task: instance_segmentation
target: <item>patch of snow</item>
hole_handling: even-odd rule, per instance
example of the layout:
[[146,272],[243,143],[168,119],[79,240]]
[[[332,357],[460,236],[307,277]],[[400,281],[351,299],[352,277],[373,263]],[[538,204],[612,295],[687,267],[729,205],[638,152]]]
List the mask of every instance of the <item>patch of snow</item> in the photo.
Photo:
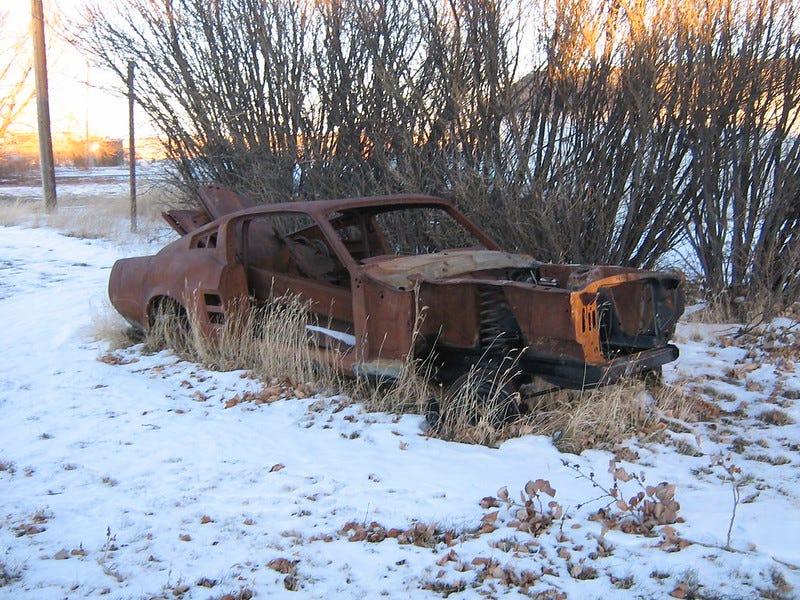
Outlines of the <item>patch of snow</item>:
[[307,330],[317,332],[343,342],[350,346],[355,346],[356,342],[355,336],[339,331],[312,325],[306,325]]
[[[68,238],[48,229],[0,228],[0,313],[3,317],[0,380],[0,597],[20,599],[81,598],[217,597],[247,589],[261,597],[374,598],[438,597],[461,588],[465,597],[523,597],[550,590],[570,598],[664,597],[684,585],[695,594],[726,598],[757,597],[761,591],[792,597],[800,590],[800,546],[794,542],[800,530],[800,403],[788,390],[800,390],[800,373],[767,360],[754,369],[748,349],[730,344],[722,327],[686,324],[679,329],[681,358],[664,369],[666,379],[723,410],[715,422],[692,424],[692,433],[670,432],[661,442],[627,442],[639,459],[619,464],[648,484],[674,483],[682,521],[671,526],[677,538],[691,545],[670,546],[668,531],[658,526],[651,537],[605,529],[594,513],[609,502],[595,485],[612,486],[609,451],[589,450],[578,456],[558,453],[548,437],[525,435],[492,448],[448,442],[425,436],[422,416],[371,413],[343,398],[286,399],[262,405],[226,402],[261,385],[245,372],[214,372],[165,352],[147,355],[140,345],[114,352],[92,335],[96,310],[107,305],[106,288],[110,265],[122,255],[151,253],[149,246],[120,248],[106,241]],[[516,503],[528,480],[548,479],[565,514],[536,537],[519,529],[515,507],[483,508],[479,503],[505,486]],[[373,523],[387,529],[435,531],[429,544],[403,544],[394,536],[377,542],[352,541],[346,526],[367,528]],[[776,408],[788,417],[784,425],[768,425],[757,416]],[[636,481],[618,484],[625,500],[642,489]],[[736,489],[740,496],[727,548]],[[496,519],[493,530],[479,531],[487,517]],[[442,535],[452,530],[452,546]]]

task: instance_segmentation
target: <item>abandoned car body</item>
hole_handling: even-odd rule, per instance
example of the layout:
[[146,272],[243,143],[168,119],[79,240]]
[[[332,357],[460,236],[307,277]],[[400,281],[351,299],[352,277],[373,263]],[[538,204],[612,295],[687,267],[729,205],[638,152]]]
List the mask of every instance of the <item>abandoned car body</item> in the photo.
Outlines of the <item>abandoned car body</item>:
[[200,190],[205,211],[172,211],[164,216],[183,236],[153,256],[123,259],[114,264],[108,288],[113,305],[131,323],[145,330],[152,322],[155,310],[167,301],[192,313],[192,322],[210,334],[224,323],[228,309],[237,298],[257,303],[273,295],[296,294],[308,302],[318,321],[309,328],[322,336],[322,351],[335,355],[346,372],[390,377],[397,373],[405,357],[435,356],[440,381],[448,385],[478,364],[482,370],[496,368],[503,358],[513,354],[520,381],[536,377],[560,387],[585,388],[613,382],[622,376],[652,371],[679,356],[676,347],[668,343],[683,308],[682,277],[678,274],[612,266],[590,266],[540,263],[528,255],[507,253],[446,200],[422,195],[410,195],[256,205],[224,187],[213,185]]

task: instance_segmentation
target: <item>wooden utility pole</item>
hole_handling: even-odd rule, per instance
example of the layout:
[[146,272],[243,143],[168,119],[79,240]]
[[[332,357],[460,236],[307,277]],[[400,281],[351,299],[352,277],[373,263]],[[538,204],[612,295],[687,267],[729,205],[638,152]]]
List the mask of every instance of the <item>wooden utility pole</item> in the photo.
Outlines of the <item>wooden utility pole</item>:
[[44,26],[44,17],[42,0],[32,0],[31,7],[34,48],[34,53],[38,125],[38,131],[42,184],[46,210],[53,213],[57,206],[55,176],[50,118],[46,52]]
[[129,143],[130,211],[130,225],[132,233],[137,231],[137,203],[136,180],[136,161],[135,138],[134,107],[134,61],[128,61],[128,85],[129,107]]

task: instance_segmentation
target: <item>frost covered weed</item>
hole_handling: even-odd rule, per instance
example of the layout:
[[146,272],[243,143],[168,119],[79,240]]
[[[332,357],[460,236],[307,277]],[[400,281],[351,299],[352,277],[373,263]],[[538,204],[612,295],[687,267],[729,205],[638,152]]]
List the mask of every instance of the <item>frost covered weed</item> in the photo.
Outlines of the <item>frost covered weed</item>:
[[[441,530],[436,524],[414,523],[407,529],[388,528],[377,522],[348,522],[338,533],[349,541],[376,544],[393,539],[399,544],[412,544],[433,550],[439,570],[435,580],[451,593],[451,586],[478,589],[485,584],[519,590],[529,597],[567,597],[563,596],[538,596],[531,587],[541,583],[543,575],[571,577],[576,580],[596,579],[601,576],[601,570],[591,562],[614,554],[614,548],[603,535],[610,528],[632,534],[651,536],[659,533],[663,540],[654,547],[670,552],[685,548],[689,543],[679,537],[669,523],[681,522],[677,515],[679,506],[674,499],[674,486],[664,482],[654,486],[644,486],[644,475],[632,476],[611,460],[609,471],[613,481],[609,488],[599,484],[593,473],[585,475],[579,466],[563,463],[603,492],[586,503],[606,501],[606,505],[591,516],[589,520],[600,521],[604,533],[586,538],[596,540],[595,549],[571,542],[564,525],[572,517],[555,501],[556,491],[546,479],[529,480],[517,497],[504,486],[493,496],[484,497],[479,504],[486,511],[478,526],[458,532]],[[504,564],[498,551],[515,557],[536,556],[534,571],[520,569],[512,564]],[[490,555],[477,554],[472,558],[463,555],[468,552],[466,542],[481,539],[485,534]],[[624,498],[622,488],[631,481],[638,483],[641,490],[629,499]],[[635,585],[633,578],[616,579],[612,576],[612,582],[618,589],[629,589]],[[468,580],[462,577],[469,572],[473,574]]]
[[773,567],[770,572],[771,587],[759,590],[761,598],[772,600],[789,600],[792,598],[796,598],[793,586],[787,582],[783,573],[778,568]]
[[140,333],[131,327],[125,325],[122,319],[108,301],[100,309],[94,308],[92,311],[91,323],[89,335],[96,340],[102,340],[108,343],[108,350],[112,351],[127,348],[135,343],[143,341]]
[[781,426],[794,424],[794,419],[784,411],[777,409],[771,409],[763,412],[758,415],[758,419],[767,425],[776,426]]
[[503,503],[513,519],[506,524],[520,531],[536,536],[544,532],[555,521],[561,519],[564,515],[563,508],[554,500],[548,500],[546,506],[544,496],[555,498],[556,492],[547,480],[539,479],[535,481],[528,481],[520,495],[519,503],[511,497],[506,487],[501,488],[498,492],[498,500]]
[[39,213],[42,212],[37,203],[22,201],[7,203],[0,203],[0,226],[8,226],[23,225],[37,227],[41,226],[41,221]]
[[350,542],[359,542],[380,543],[387,539],[395,539],[399,545],[414,545],[418,547],[434,549],[439,544],[451,546],[458,535],[451,531],[442,530],[439,526],[433,523],[426,523],[418,522],[405,529],[395,528],[387,528],[375,521],[368,524],[350,521],[338,532]]
[[[595,538],[597,544],[595,550],[571,543],[564,531],[564,522],[571,517],[555,499],[556,491],[546,479],[529,480],[517,497],[504,486],[493,496],[484,497],[479,504],[486,511],[478,527],[459,532],[440,530],[435,524],[417,523],[406,529],[388,528],[375,521],[370,523],[348,522],[338,534],[351,542],[379,543],[392,538],[399,544],[410,544],[432,549],[437,556],[436,564],[440,569],[437,581],[447,582],[446,574],[474,573],[467,585],[476,588],[487,582],[525,591],[541,581],[543,574],[556,575],[560,572],[577,580],[595,579],[600,576],[600,570],[589,562],[613,555],[614,547],[601,535]],[[602,491],[602,495],[587,502],[608,501],[589,519],[601,522],[604,531],[614,529],[637,535],[654,535],[657,527],[663,539],[657,547],[667,551],[679,550],[689,545],[668,525],[681,520],[676,516],[680,506],[674,501],[674,487],[664,482],[652,487],[643,485],[643,476],[630,476],[612,460],[609,469],[614,483],[608,488],[602,487],[593,474],[585,475],[577,465],[567,465]],[[546,557],[551,553],[544,547],[551,543],[557,544],[551,559],[534,572],[502,564],[497,552]],[[463,556],[464,542],[485,536],[492,553],[488,557],[480,554],[471,559]],[[628,500],[623,497],[622,486],[629,481],[636,481],[641,489]],[[633,578],[615,583],[621,590],[634,586]],[[498,535],[510,529],[519,532],[502,537]]]
[[10,565],[5,562],[0,562],[0,589],[8,585],[21,580],[23,571],[22,567],[15,565],[14,566]]
[[726,545],[725,547],[728,551],[732,548],[731,543],[733,528],[736,517],[738,507],[741,502],[741,489],[747,482],[742,476],[742,471],[729,457],[725,458],[719,456],[714,459],[709,467],[711,469],[719,468],[722,472],[721,478],[723,482],[730,483],[732,495],[732,508],[726,538]]

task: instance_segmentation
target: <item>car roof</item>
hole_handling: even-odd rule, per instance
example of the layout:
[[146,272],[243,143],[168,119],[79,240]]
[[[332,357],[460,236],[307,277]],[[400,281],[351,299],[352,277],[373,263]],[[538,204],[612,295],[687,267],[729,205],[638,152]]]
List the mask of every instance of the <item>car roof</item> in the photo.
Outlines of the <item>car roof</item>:
[[278,212],[295,212],[304,213],[322,218],[327,214],[333,212],[374,207],[384,209],[419,206],[440,206],[444,208],[453,208],[452,203],[446,199],[422,194],[398,194],[394,195],[372,196],[365,197],[290,202],[266,204],[244,209],[224,216],[229,217],[239,217]]

